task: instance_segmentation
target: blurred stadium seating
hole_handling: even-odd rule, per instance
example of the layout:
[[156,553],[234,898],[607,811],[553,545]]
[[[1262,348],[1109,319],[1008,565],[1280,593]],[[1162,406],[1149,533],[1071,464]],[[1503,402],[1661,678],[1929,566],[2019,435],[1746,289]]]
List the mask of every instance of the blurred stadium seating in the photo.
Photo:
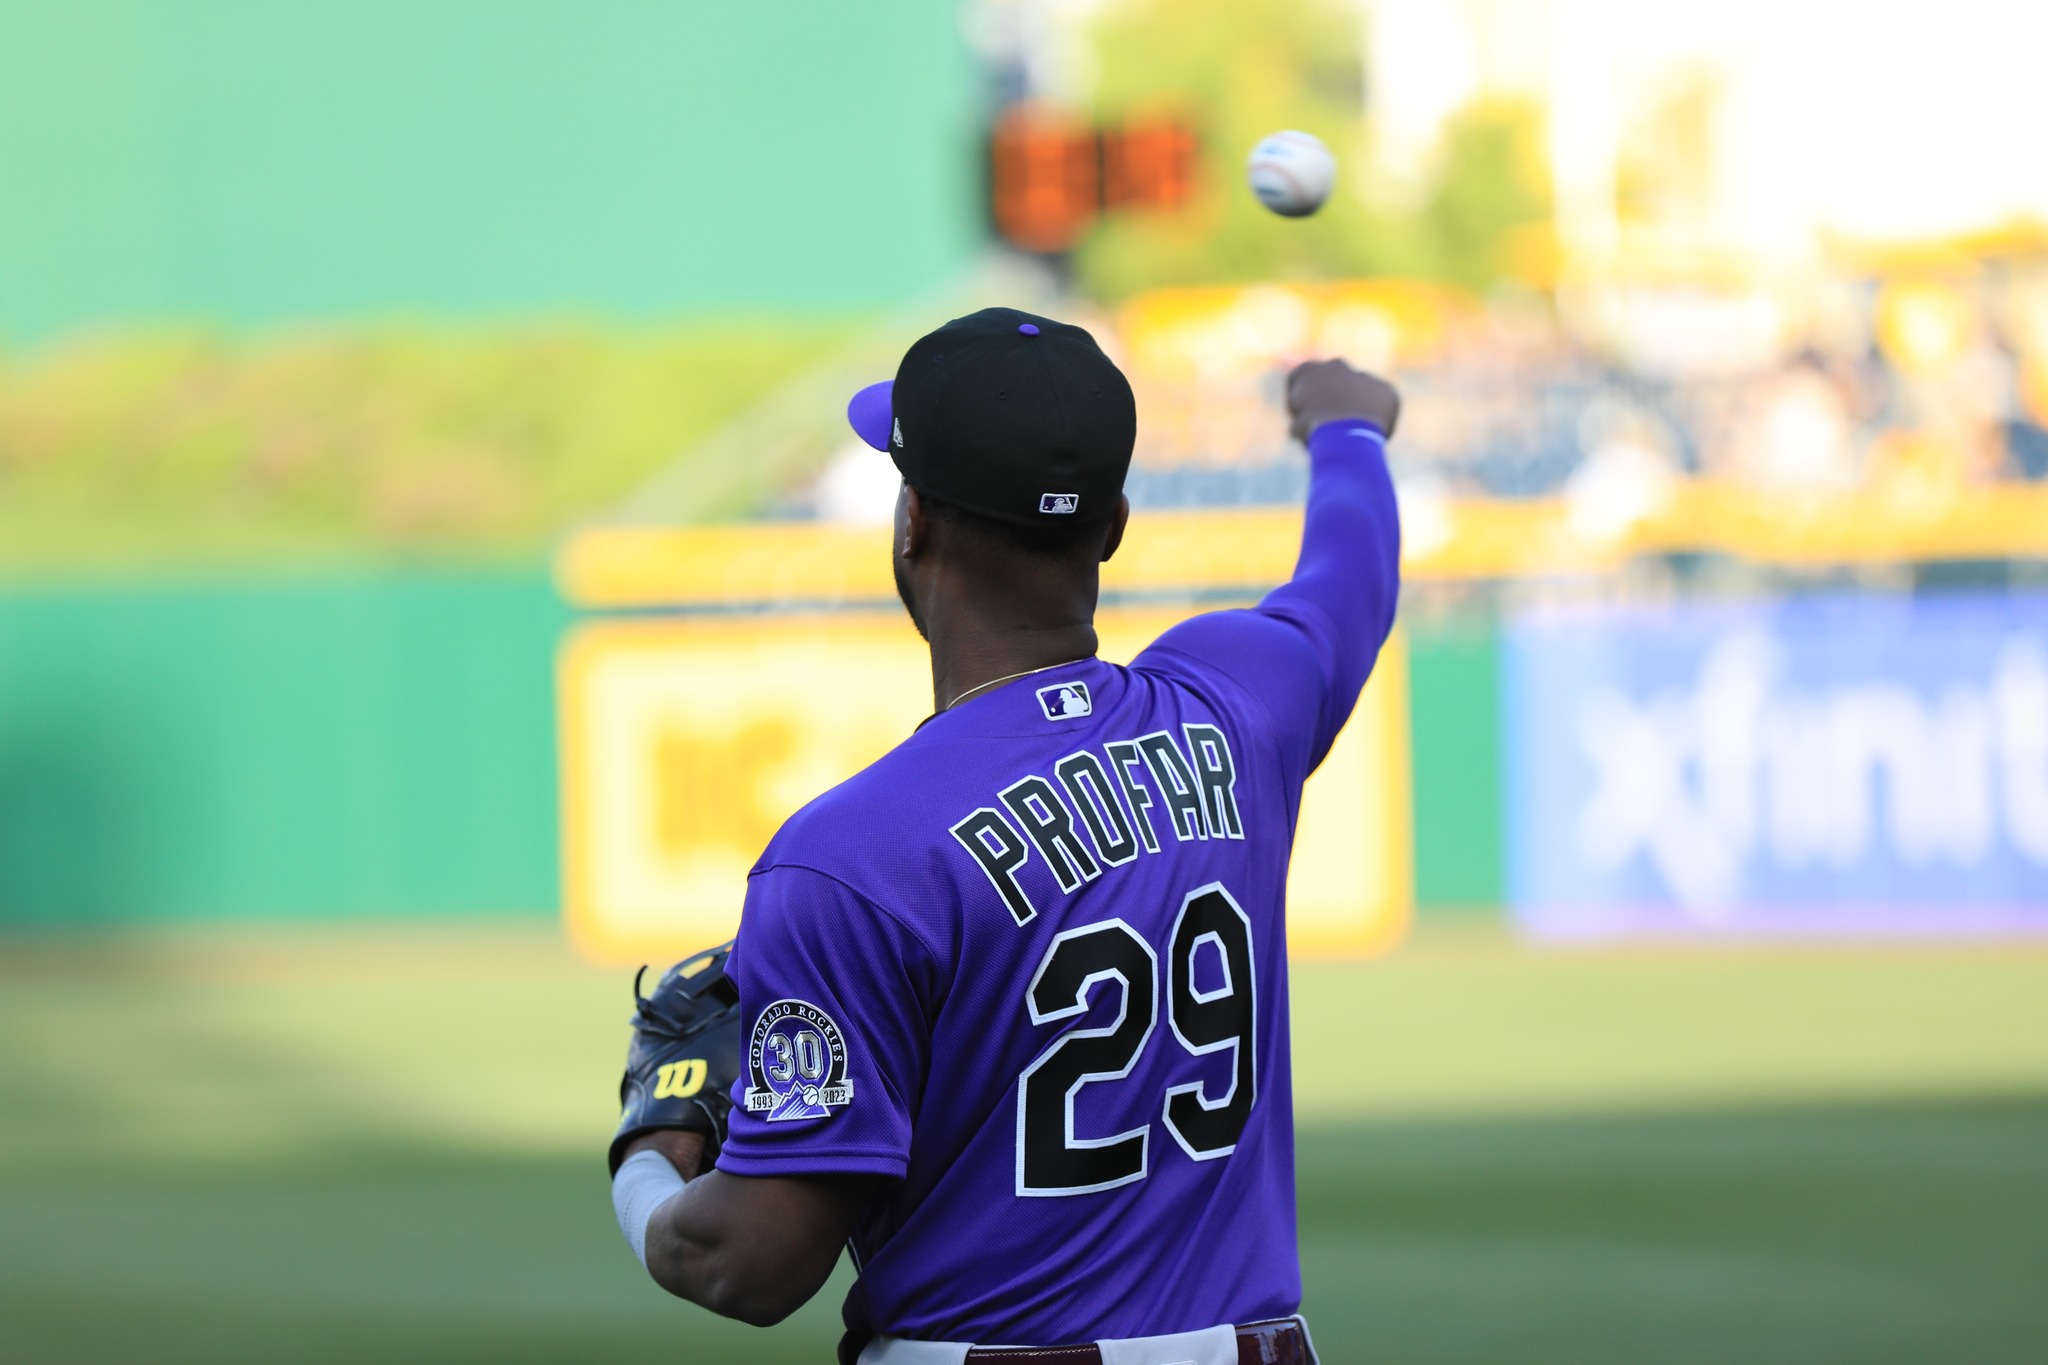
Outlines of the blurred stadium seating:
[[1888,273],[1851,273],[1850,263],[1785,284],[1715,279],[1706,271],[1635,280],[1621,267],[1609,278],[1568,282],[1555,297],[1510,294],[1484,302],[1411,285],[1258,286],[1175,291],[1127,303],[1113,323],[1149,415],[1137,456],[1136,501],[1155,507],[1297,501],[1302,477],[1283,440],[1275,373],[1294,358],[1339,352],[1400,375],[1407,400],[1398,455],[1405,475],[1430,479],[1451,496],[1517,499],[1574,494],[1598,503],[1646,496],[1669,502],[1693,479],[1805,497],[1908,484],[1920,495],[2048,475],[2048,235],[1978,258],[1944,247],[1933,269],[1902,260]]

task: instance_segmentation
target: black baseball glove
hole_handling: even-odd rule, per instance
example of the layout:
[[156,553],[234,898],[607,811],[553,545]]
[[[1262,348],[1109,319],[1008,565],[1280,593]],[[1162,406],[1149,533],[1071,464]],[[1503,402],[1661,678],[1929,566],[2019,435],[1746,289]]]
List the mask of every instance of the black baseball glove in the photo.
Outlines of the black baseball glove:
[[725,972],[731,941],[681,961],[663,974],[651,996],[639,994],[645,966],[635,978],[636,1015],[632,1020],[634,1034],[619,1091],[623,1114],[609,1153],[610,1170],[616,1175],[628,1142],[637,1135],[658,1129],[683,1129],[705,1133],[704,1168],[708,1169],[723,1143],[731,1104],[730,1091],[738,1077],[740,1062],[739,990]]

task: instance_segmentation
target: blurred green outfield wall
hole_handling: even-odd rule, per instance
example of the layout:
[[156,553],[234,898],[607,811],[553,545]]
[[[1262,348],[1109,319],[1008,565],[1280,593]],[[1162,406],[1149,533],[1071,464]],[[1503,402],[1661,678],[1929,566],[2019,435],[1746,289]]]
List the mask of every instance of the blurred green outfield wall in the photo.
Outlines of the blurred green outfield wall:
[[557,901],[552,658],[565,613],[545,572],[374,573],[161,587],[0,592],[0,923],[92,923],[207,918],[551,912]]
[[1504,817],[1501,772],[1498,633],[1490,621],[1471,620],[1412,624],[1409,629],[1411,752],[1417,909],[1497,912],[1504,903]]
[[17,344],[85,324],[140,318],[260,323],[376,314],[466,319],[574,311],[649,318],[691,311],[872,309],[934,285],[967,258],[979,233],[976,87],[952,0],[860,5],[821,0],[725,5],[659,0],[0,0],[0,337]]

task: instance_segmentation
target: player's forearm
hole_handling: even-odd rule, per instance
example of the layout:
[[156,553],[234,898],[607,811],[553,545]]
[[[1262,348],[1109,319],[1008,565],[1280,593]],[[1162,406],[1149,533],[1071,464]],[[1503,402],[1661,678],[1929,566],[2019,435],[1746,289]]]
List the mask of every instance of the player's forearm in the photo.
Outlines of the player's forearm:
[[719,1223],[702,1217],[697,1207],[706,1199],[713,1173],[702,1172],[704,1135],[690,1130],[660,1129],[642,1133],[627,1145],[613,1183],[613,1202],[628,1243],[653,1279],[670,1292],[730,1317],[765,1312],[765,1307],[745,1302],[745,1277],[735,1275]]
[[837,1255],[836,1243],[813,1275],[800,1265],[761,1265],[757,1246],[736,1235],[735,1221],[744,1223],[744,1212],[730,1197],[735,1179],[713,1171],[695,1179],[658,1211],[647,1232],[647,1267],[651,1277],[667,1291],[718,1314],[764,1327],[780,1321],[809,1299],[826,1278]]
[[[691,1175],[684,1187],[653,1208],[644,1225],[643,1259],[650,1276],[667,1291],[722,1315],[763,1327],[780,1321],[811,1298],[828,1278],[855,1218],[873,1192],[872,1177],[838,1176],[758,1179],[711,1171]],[[650,1150],[667,1159],[679,1175],[696,1172],[701,1162],[702,1136],[693,1132],[665,1131],[645,1135],[628,1147],[628,1157]]]
[[1302,545],[1294,577],[1267,597],[1265,606],[1310,603],[1336,628],[1337,667],[1339,688],[1355,696],[1392,624],[1399,589],[1399,521],[1393,486],[1385,458],[1385,439],[1376,427],[1360,419],[1322,423],[1310,434],[1311,484],[1305,513]]

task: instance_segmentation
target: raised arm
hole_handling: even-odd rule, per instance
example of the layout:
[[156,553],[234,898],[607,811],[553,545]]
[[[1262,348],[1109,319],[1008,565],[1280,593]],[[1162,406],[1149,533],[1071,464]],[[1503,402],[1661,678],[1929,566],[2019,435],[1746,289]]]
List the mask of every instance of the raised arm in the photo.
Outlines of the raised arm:
[[1140,660],[1170,667],[1171,655],[1186,656],[1236,679],[1263,701],[1287,740],[1292,740],[1305,773],[1321,761],[1353,708],[1391,626],[1398,595],[1399,523],[1384,447],[1399,418],[1400,400],[1392,386],[1339,360],[1306,363],[1290,373],[1287,390],[1292,432],[1308,444],[1311,474],[1301,549],[1294,576],[1249,611],[1218,612],[1195,618],[1166,633]]

